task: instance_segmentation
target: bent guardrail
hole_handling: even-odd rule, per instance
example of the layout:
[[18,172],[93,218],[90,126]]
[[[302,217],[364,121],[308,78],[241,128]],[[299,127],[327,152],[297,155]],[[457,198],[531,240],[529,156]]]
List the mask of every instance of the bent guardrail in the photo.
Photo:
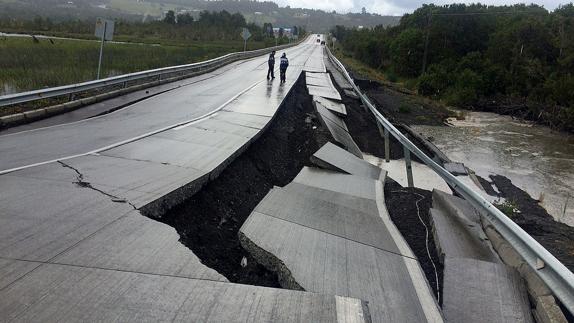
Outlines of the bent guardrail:
[[73,95],[82,92],[114,85],[123,85],[124,88],[128,82],[157,77],[157,81],[161,81],[163,76],[171,75],[176,76],[183,76],[189,73],[193,73],[208,69],[216,68],[235,61],[255,57],[267,53],[272,50],[279,50],[297,45],[304,41],[308,38],[304,38],[299,42],[290,44],[244,52],[236,52],[202,62],[156,69],[121,75],[104,79],[56,87],[0,96],[0,107],[50,98],[68,95],[70,96],[70,102],[73,98]]
[[[474,206],[495,228],[521,256],[569,311],[574,315],[574,274],[539,243],[526,232],[493,205],[479,194],[458,179],[428,156],[405,136],[382,115],[370,101],[366,95],[362,93],[343,65],[331,52],[326,45],[328,57],[343,74],[350,83],[363,103],[374,115],[380,127],[384,128],[386,138],[389,132],[405,149],[405,160],[411,151],[414,154],[441,177],[458,193]],[[409,186],[412,186],[412,176],[409,180]]]

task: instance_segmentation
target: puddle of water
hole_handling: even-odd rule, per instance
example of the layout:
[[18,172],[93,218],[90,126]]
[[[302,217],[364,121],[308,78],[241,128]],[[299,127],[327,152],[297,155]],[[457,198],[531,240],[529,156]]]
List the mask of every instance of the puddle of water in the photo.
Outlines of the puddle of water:
[[542,199],[541,205],[558,221],[574,226],[574,135],[567,134],[553,131],[546,127],[514,121],[511,117],[483,112],[467,112],[465,121],[450,120],[454,127],[414,126],[413,129],[427,137],[432,137],[435,144],[452,160],[462,162],[481,176],[487,178],[492,174],[499,174],[508,177],[515,185],[528,192],[533,199]]

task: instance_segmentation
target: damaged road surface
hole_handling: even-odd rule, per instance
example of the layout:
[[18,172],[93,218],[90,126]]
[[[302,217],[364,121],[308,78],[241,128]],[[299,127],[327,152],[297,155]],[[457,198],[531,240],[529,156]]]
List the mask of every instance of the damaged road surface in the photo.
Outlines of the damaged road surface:
[[249,321],[326,322],[341,321],[364,322],[370,320],[366,302],[353,298],[235,284],[213,269],[203,264],[197,256],[178,241],[179,236],[174,228],[150,218],[162,216],[166,210],[190,197],[216,176],[265,130],[300,74],[302,67],[317,45],[306,42],[287,51],[292,62],[285,85],[264,81],[265,57],[240,62],[216,77],[139,102],[129,107],[103,116],[74,123],[0,136],[0,316],[2,320],[50,322],[69,321],[212,321],[216,322]]

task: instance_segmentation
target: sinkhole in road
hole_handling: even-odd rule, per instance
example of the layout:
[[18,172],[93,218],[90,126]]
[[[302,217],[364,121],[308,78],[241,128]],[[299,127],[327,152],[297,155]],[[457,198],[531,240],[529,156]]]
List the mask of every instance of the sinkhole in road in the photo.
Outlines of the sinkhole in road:
[[[304,77],[300,77],[294,86],[267,130],[224,170],[220,175],[182,203],[170,209],[158,220],[175,228],[181,237],[180,241],[186,246],[207,266],[219,272],[231,282],[270,287],[280,287],[276,273],[270,271],[258,264],[240,244],[238,236],[239,229],[255,207],[274,186],[284,186],[293,180],[303,166],[310,166],[310,156],[331,138],[329,132],[324,129],[317,118],[311,99],[307,92]],[[245,266],[244,256],[247,261]]]

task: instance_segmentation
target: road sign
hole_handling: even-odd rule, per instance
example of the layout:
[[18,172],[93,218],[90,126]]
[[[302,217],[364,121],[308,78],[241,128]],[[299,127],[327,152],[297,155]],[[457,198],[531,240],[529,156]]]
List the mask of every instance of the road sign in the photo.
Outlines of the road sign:
[[242,33],[241,31],[241,36],[244,40],[244,51],[246,51],[246,44],[247,40],[251,37],[251,34],[247,28],[243,28]]
[[100,79],[100,75],[103,55],[103,50],[105,41],[109,41],[113,40],[113,36],[115,27],[115,23],[111,20],[106,20],[99,17],[96,21],[96,26],[95,33],[96,37],[100,38],[101,40],[100,53],[99,58],[97,75],[97,79]]
[[251,37],[251,33],[250,32],[247,28],[243,28],[241,35],[241,36],[245,41],[249,39]]
[[113,36],[115,28],[115,22],[112,20],[106,20],[101,18],[97,18],[96,23],[95,36],[101,39],[102,39],[105,34],[105,41],[109,41],[113,40]]

